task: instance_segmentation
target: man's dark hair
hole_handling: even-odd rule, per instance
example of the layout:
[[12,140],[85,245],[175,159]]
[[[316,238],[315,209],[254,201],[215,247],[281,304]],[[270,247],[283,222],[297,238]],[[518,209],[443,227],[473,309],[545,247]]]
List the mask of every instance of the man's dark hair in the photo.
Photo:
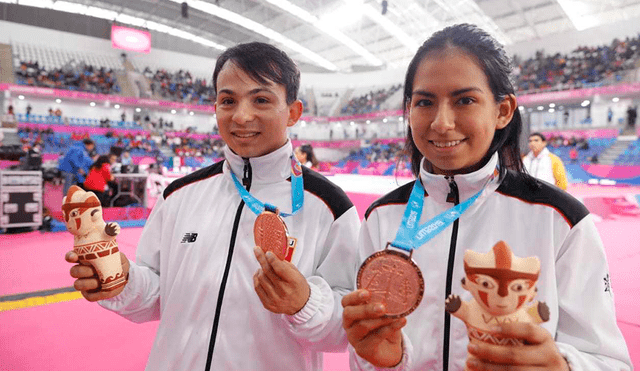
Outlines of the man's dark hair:
[[540,138],[543,142],[545,142],[547,141],[545,136],[542,133],[538,132],[534,132],[529,135],[529,138],[536,136]]
[[[435,52],[441,52],[451,48],[457,48],[474,57],[485,73],[496,103],[503,101],[509,94],[515,94],[515,90],[510,79],[512,64],[503,47],[498,41],[486,32],[475,25],[467,24],[458,24],[446,28],[433,34],[418,50],[409,65],[405,79],[403,105],[405,118],[407,114],[407,107],[411,100],[415,76],[421,62],[429,54]],[[484,165],[494,153],[498,152],[500,163],[500,178],[504,177],[508,168],[520,173],[524,172],[524,168],[520,154],[519,139],[522,128],[522,121],[520,111],[516,109],[510,122],[505,128],[496,130],[490,147],[485,157],[481,161]],[[411,159],[412,171],[415,176],[419,176],[422,155],[415,144],[409,125],[404,149]]]
[[213,88],[217,95],[217,79],[220,72],[227,61],[231,61],[257,82],[265,85],[270,80],[285,87],[286,91],[286,103],[290,104],[296,101],[300,84],[300,72],[296,64],[290,59],[286,53],[275,47],[269,44],[258,42],[240,44],[228,49],[217,59],[213,75]]
[[84,138],[86,139],[82,139],[84,140],[82,141],[85,146],[92,145],[96,146],[95,145],[94,141],[88,138]]

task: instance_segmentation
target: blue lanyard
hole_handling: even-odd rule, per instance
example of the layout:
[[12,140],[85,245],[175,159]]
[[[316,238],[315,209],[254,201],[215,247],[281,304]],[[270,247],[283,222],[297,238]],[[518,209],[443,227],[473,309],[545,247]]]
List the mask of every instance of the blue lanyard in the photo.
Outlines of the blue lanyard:
[[240,196],[247,206],[251,209],[254,214],[259,215],[265,210],[276,213],[281,216],[284,217],[292,216],[302,208],[304,200],[304,191],[301,164],[293,157],[291,159],[291,181],[292,203],[292,210],[291,214],[283,213],[279,213],[277,207],[271,204],[262,202],[254,197],[244,188],[235,175],[232,170],[230,171],[232,178]]
[[426,243],[450,225],[469,209],[472,204],[476,201],[490,182],[494,179],[496,172],[493,174],[483,188],[477,193],[465,201],[443,212],[432,219],[421,225],[417,225],[421,216],[424,202],[424,196],[425,190],[419,178],[415,182],[400,225],[395,238],[391,245],[397,248],[410,252]]

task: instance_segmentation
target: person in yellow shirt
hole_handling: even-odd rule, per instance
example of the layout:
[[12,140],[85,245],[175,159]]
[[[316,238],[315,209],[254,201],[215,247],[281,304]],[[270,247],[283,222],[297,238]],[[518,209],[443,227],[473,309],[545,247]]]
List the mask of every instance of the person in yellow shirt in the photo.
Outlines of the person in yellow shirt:
[[524,166],[529,174],[537,178],[555,185],[564,190],[567,189],[568,182],[565,169],[561,159],[546,148],[547,142],[543,134],[536,132],[529,136],[528,144],[530,151],[523,159]]

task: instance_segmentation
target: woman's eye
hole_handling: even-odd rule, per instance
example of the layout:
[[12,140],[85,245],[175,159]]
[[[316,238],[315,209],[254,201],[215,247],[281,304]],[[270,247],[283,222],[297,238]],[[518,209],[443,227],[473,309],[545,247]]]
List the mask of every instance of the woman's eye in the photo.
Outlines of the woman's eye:
[[521,283],[515,283],[510,286],[511,290],[515,292],[521,292],[528,288],[523,284]]
[[428,100],[424,99],[420,100],[419,99],[416,103],[416,106],[420,107],[424,107],[432,105],[432,102]]
[[473,103],[474,101],[474,99],[469,97],[464,97],[460,99],[459,99],[458,103],[462,105],[468,105]]
[[233,99],[229,98],[223,98],[220,100],[220,104],[224,105],[228,105],[233,103]]
[[256,103],[265,104],[263,103],[267,103],[270,101],[267,99],[262,97],[258,97],[257,99],[256,97]]

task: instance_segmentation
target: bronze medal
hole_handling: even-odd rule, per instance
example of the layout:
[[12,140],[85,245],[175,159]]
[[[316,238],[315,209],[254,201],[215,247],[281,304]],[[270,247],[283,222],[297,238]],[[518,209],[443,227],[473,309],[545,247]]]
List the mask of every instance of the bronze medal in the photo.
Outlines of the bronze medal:
[[289,239],[287,233],[287,229],[285,224],[281,217],[275,213],[268,211],[263,211],[257,218],[254,225],[254,238],[256,246],[260,246],[264,252],[272,251],[280,260],[284,260],[287,256]]
[[398,318],[406,316],[416,309],[422,299],[424,291],[424,281],[420,269],[408,255],[392,250],[386,249],[375,253],[367,258],[360,267],[357,277],[357,289],[367,289],[371,294],[371,301],[386,304],[386,317],[393,318]]

